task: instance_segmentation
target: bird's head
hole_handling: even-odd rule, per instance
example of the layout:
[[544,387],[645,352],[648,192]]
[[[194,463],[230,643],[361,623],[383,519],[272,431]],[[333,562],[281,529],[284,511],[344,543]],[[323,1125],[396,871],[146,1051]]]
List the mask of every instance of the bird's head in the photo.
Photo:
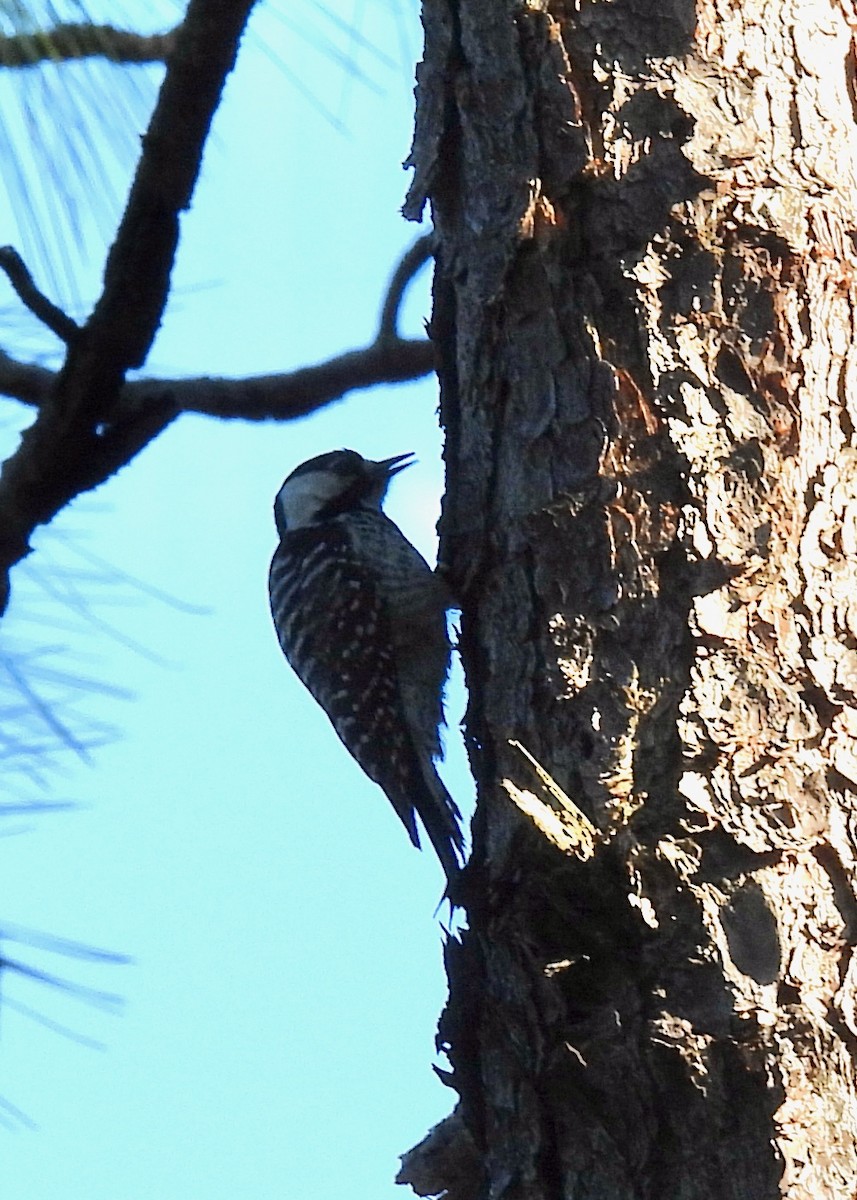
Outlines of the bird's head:
[[367,460],[353,450],[338,450],[315,457],[301,464],[286,478],[275,499],[274,510],[279,535],[322,522],[355,509],[380,510],[389,482],[393,476],[413,463],[414,457],[411,452],[380,461]]

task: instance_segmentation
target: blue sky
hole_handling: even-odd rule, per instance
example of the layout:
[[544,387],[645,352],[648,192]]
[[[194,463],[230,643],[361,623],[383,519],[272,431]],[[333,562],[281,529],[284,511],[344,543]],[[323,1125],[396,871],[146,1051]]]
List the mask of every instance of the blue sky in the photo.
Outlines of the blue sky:
[[[359,394],[301,423],[256,426],[183,418],[106,487],[76,502],[39,540],[31,563],[18,571],[7,645],[66,644],[55,665],[127,689],[131,701],[94,695],[79,702],[86,718],[118,726],[122,733],[83,762],[70,753],[58,759],[49,794],[78,808],[4,824],[0,847],[0,928],[28,927],[128,954],[128,966],[74,961],[4,940],[3,953],[124,999],[118,1014],[7,973],[0,982],[0,1094],[36,1124],[1,1127],[4,1200],[219,1200],[238,1196],[365,1200],[403,1195],[392,1183],[398,1157],[449,1111],[453,1098],[431,1072],[435,1023],[445,995],[440,925],[433,915],[444,881],[431,853],[416,854],[381,792],[360,774],[280,655],[267,612],[266,571],[275,542],[271,501],[284,475],[305,457],[344,445],[378,457],[414,450],[420,463],[396,480],[387,509],[425,553],[432,555],[442,475],[435,381]],[[356,0],[338,7],[391,60],[388,66],[351,41],[374,86],[367,87],[268,12],[258,13],[220,111],[191,214],[185,217],[174,294],[146,373],[239,374],[294,369],[370,339],[386,278],[417,231],[400,218],[412,117],[413,62],[421,47],[415,14],[396,4]],[[148,651],[143,654],[44,599],[34,575],[48,565],[90,600],[90,613]],[[125,582],[89,582],[69,573],[93,570],[93,555],[181,602],[169,604]],[[294,88],[263,44],[347,125],[337,133]],[[453,719],[448,782],[465,802],[471,790]],[[409,296],[405,329],[418,334],[429,304],[427,271]],[[84,1046],[38,1024],[19,1009],[27,1006],[105,1047]],[[94,295],[103,251],[93,235],[82,291]],[[7,217],[0,241],[22,242]],[[461,687],[456,686],[451,715],[461,715]]]

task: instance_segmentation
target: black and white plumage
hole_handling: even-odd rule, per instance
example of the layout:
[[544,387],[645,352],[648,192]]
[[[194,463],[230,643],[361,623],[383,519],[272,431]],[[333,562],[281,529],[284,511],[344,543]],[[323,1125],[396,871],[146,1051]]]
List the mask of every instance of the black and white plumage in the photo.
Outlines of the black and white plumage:
[[450,599],[443,583],[380,507],[391,478],[413,461],[410,453],[375,463],[348,449],[317,456],[296,468],[284,482],[273,505],[280,541],[270,565],[269,586],[273,619],[282,650],[296,673],[325,711],[343,743],[367,775],[383,788],[415,846],[420,846],[414,815],[418,813],[450,881],[458,870],[462,844],[458,809],[437,774],[433,761],[440,753],[439,727],[443,724],[442,692],[449,665],[450,647],[445,618]]

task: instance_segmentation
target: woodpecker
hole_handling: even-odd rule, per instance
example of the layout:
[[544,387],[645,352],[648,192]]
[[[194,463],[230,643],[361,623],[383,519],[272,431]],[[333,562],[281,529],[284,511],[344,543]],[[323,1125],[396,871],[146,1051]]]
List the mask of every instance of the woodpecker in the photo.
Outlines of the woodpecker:
[[274,512],[280,540],[270,565],[269,590],[273,621],[284,656],[327,715],[342,742],[368,776],[382,787],[415,846],[420,847],[414,813],[419,816],[451,883],[459,869],[463,843],[458,809],[439,777],[433,761],[441,752],[439,730],[443,722],[443,688],[449,666],[450,646],[445,617],[451,601],[445,585],[381,508],[392,477],[415,461],[410,453],[375,462],[347,449],[317,456],[300,465],[287,477],[275,499]]

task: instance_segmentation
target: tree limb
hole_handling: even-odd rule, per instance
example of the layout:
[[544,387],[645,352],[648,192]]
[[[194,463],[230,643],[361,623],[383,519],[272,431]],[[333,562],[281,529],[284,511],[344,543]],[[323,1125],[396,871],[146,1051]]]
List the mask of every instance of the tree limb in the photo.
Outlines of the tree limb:
[[56,381],[56,373],[36,364],[19,362],[0,349],[0,393],[29,405],[40,407],[47,402]]
[[49,329],[66,344],[70,344],[79,333],[79,327],[67,314],[45,296],[36,286],[30,272],[16,250],[10,246],[0,247],[0,267],[5,273],[22,303]]
[[48,521],[77,494],[104,481],[158,432],[176,411],[163,397],[155,416],[142,412],[136,426],[118,409],[126,371],[143,365],[163,314],[179,233],[179,214],[189,205],[208,131],[226,79],[235,62],[239,41],[254,0],[191,0],[166,71],[122,222],[106,263],[103,292],[91,316],[71,345],[51,393],[0,477],[0,613],[7,607],[9,568],[29,552],[29,539],[37,525]]
[[[179,411],[199,413],[225,419],[252,420],[287,420],[305,416],[341,398],[349,391],[419,378],[429,373],[434,367],[434,350],[429,340],[396,340],[392,342],[377,341],[366,347],[290,373],[258,376],[243,379],[197,378],[178,380],[139,380],[127,385],[126,392],[130,403],[140,403],[153,395],[168,393]],[[0,366],[0,388],[2,384],[2,370]]]
[[[190,412],[226,419],[249,420],[288,420],[305,416],[355,390],[420,378],[434,369],[434,351],[428,339],[403,339],[397,333],[398,315],[405,289],[431,254],[431,235],[422,236],[405,252],[390,279],[382,306],[376,339],[367,346],[294,371],[239,378],[190,377],[135,380],[124,385],[117,402],[117,416],[131,420],[148,402],[162,403],[167,395],[175,413]],[[36,364],[23,363],[0,349],[0,394],[40,408],[50,397],[58,375]],[[4,250],[0,247],[0,267],[4,267]],[[5,249],[19,261],[16,252]],[[22,296],[28,307],[36,309]]]
[[404,294],[409,284],[419,270],[432,255],[432,234],[427,234],[417,239],[401,259],[389,283],[386,297],[381,313],[377,338],[378,342],[398,339],[398,316]]
[[46,29],[0,37],[0,67],[18,69],[33,66],[43,62],[60,62],[100,56],[114,63],[137,64],[166,61],[176,42],[178,27],[161,34],[144,35],[104,25],[76,23],[65,23]]
[[[120,417],[138,412],[149,402],[169,396],[175,413],[189,412],[233,420],[289,420],[304,416],[340,399],[349,392],[388,383],[404,382],[422,377],[434,368],[433,344],[425,339],[396,339],[392,341],[378,340],[368,346],[292,372],[237,378],[196,377],[186,378],[141,379],[124,384],[116,412]],[[58,375],[36,364],[22,363],[0,350],[0,394],[38,408],[48,401]]]

